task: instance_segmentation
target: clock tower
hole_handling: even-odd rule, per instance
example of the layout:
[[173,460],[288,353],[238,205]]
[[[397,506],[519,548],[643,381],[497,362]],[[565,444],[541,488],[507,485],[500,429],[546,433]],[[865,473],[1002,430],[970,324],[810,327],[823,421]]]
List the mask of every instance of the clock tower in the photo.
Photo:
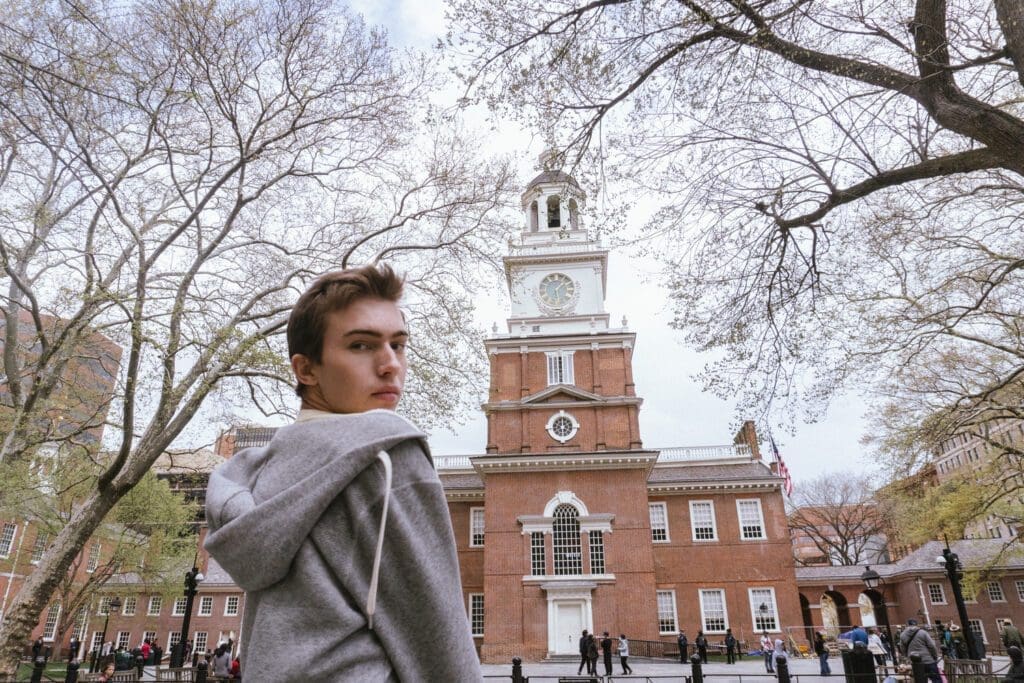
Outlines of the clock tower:
[[480,654],[485,661],[502,661],[513,655],[536,657],[577,653],[581,630],[625,629],[635,638],[657,639],[654,567],[647,497],[647,479],[658,453],[642,449],[637,413],[643,401],[635,394],[631,366],[635,335],[626,326],[612,327],[605,306],[609,253],[586,231],[582,217],[586,196],[574,178],[550,165],[551,157],[542,157],[543,170],[528,184],[521,199],[525,227],[503,261],[512,306],[505,330],[485,340],[491,371],[488,401],[482,406],[488,421],[486,455],[472,457],[473,467],[484,480],[487,541],[483,570],[483,602],[487,607]]

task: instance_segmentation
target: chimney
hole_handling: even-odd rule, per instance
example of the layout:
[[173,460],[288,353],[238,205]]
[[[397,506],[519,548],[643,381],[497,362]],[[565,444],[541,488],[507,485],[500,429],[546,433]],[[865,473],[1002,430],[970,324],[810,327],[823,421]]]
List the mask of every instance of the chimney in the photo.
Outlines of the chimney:
[[761,458],[757,434],[753,421],[749,420],[743,422],[742,426],[735,436],[733,443],[737,445],[747,445],[750,447],[752,460],[760,460]]

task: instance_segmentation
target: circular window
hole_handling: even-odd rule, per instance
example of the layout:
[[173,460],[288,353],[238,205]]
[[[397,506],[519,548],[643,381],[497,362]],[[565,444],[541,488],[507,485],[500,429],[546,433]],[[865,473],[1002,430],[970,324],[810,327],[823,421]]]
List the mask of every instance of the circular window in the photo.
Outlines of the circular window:
[[561,443],[564,443],[574,437],[579,428],[579,424],[575,418],[570,414],[563,410],[551,416],[548,422],[546,428],[550,436]]

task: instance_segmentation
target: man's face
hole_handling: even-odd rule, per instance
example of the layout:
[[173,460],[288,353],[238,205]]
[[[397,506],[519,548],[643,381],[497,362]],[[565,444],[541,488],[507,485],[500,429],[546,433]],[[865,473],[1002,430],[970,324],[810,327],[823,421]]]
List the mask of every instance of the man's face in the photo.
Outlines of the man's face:
[[375,409],[395,409],[400,399],[407,369],[406,346],[409,337],[402,314],[396,303],[378,298],[363,298],[355,301],[346,308],[329,315],[324,337],[321,363],[314,363],[300,353],[292,357],[292,366],[298,380],[306,386],[303,397],[303,407],[338,413],[357,413]]

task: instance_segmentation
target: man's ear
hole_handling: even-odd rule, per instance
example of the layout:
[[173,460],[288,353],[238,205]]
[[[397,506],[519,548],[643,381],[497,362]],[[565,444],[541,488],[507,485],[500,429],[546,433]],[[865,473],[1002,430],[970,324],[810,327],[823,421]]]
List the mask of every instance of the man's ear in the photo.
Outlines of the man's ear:
[[294,354],[290,360],[293,373],[299,383],[308,386],[315,386],[320,382],[315,371],[315,364],[306,356],[302,354]]

